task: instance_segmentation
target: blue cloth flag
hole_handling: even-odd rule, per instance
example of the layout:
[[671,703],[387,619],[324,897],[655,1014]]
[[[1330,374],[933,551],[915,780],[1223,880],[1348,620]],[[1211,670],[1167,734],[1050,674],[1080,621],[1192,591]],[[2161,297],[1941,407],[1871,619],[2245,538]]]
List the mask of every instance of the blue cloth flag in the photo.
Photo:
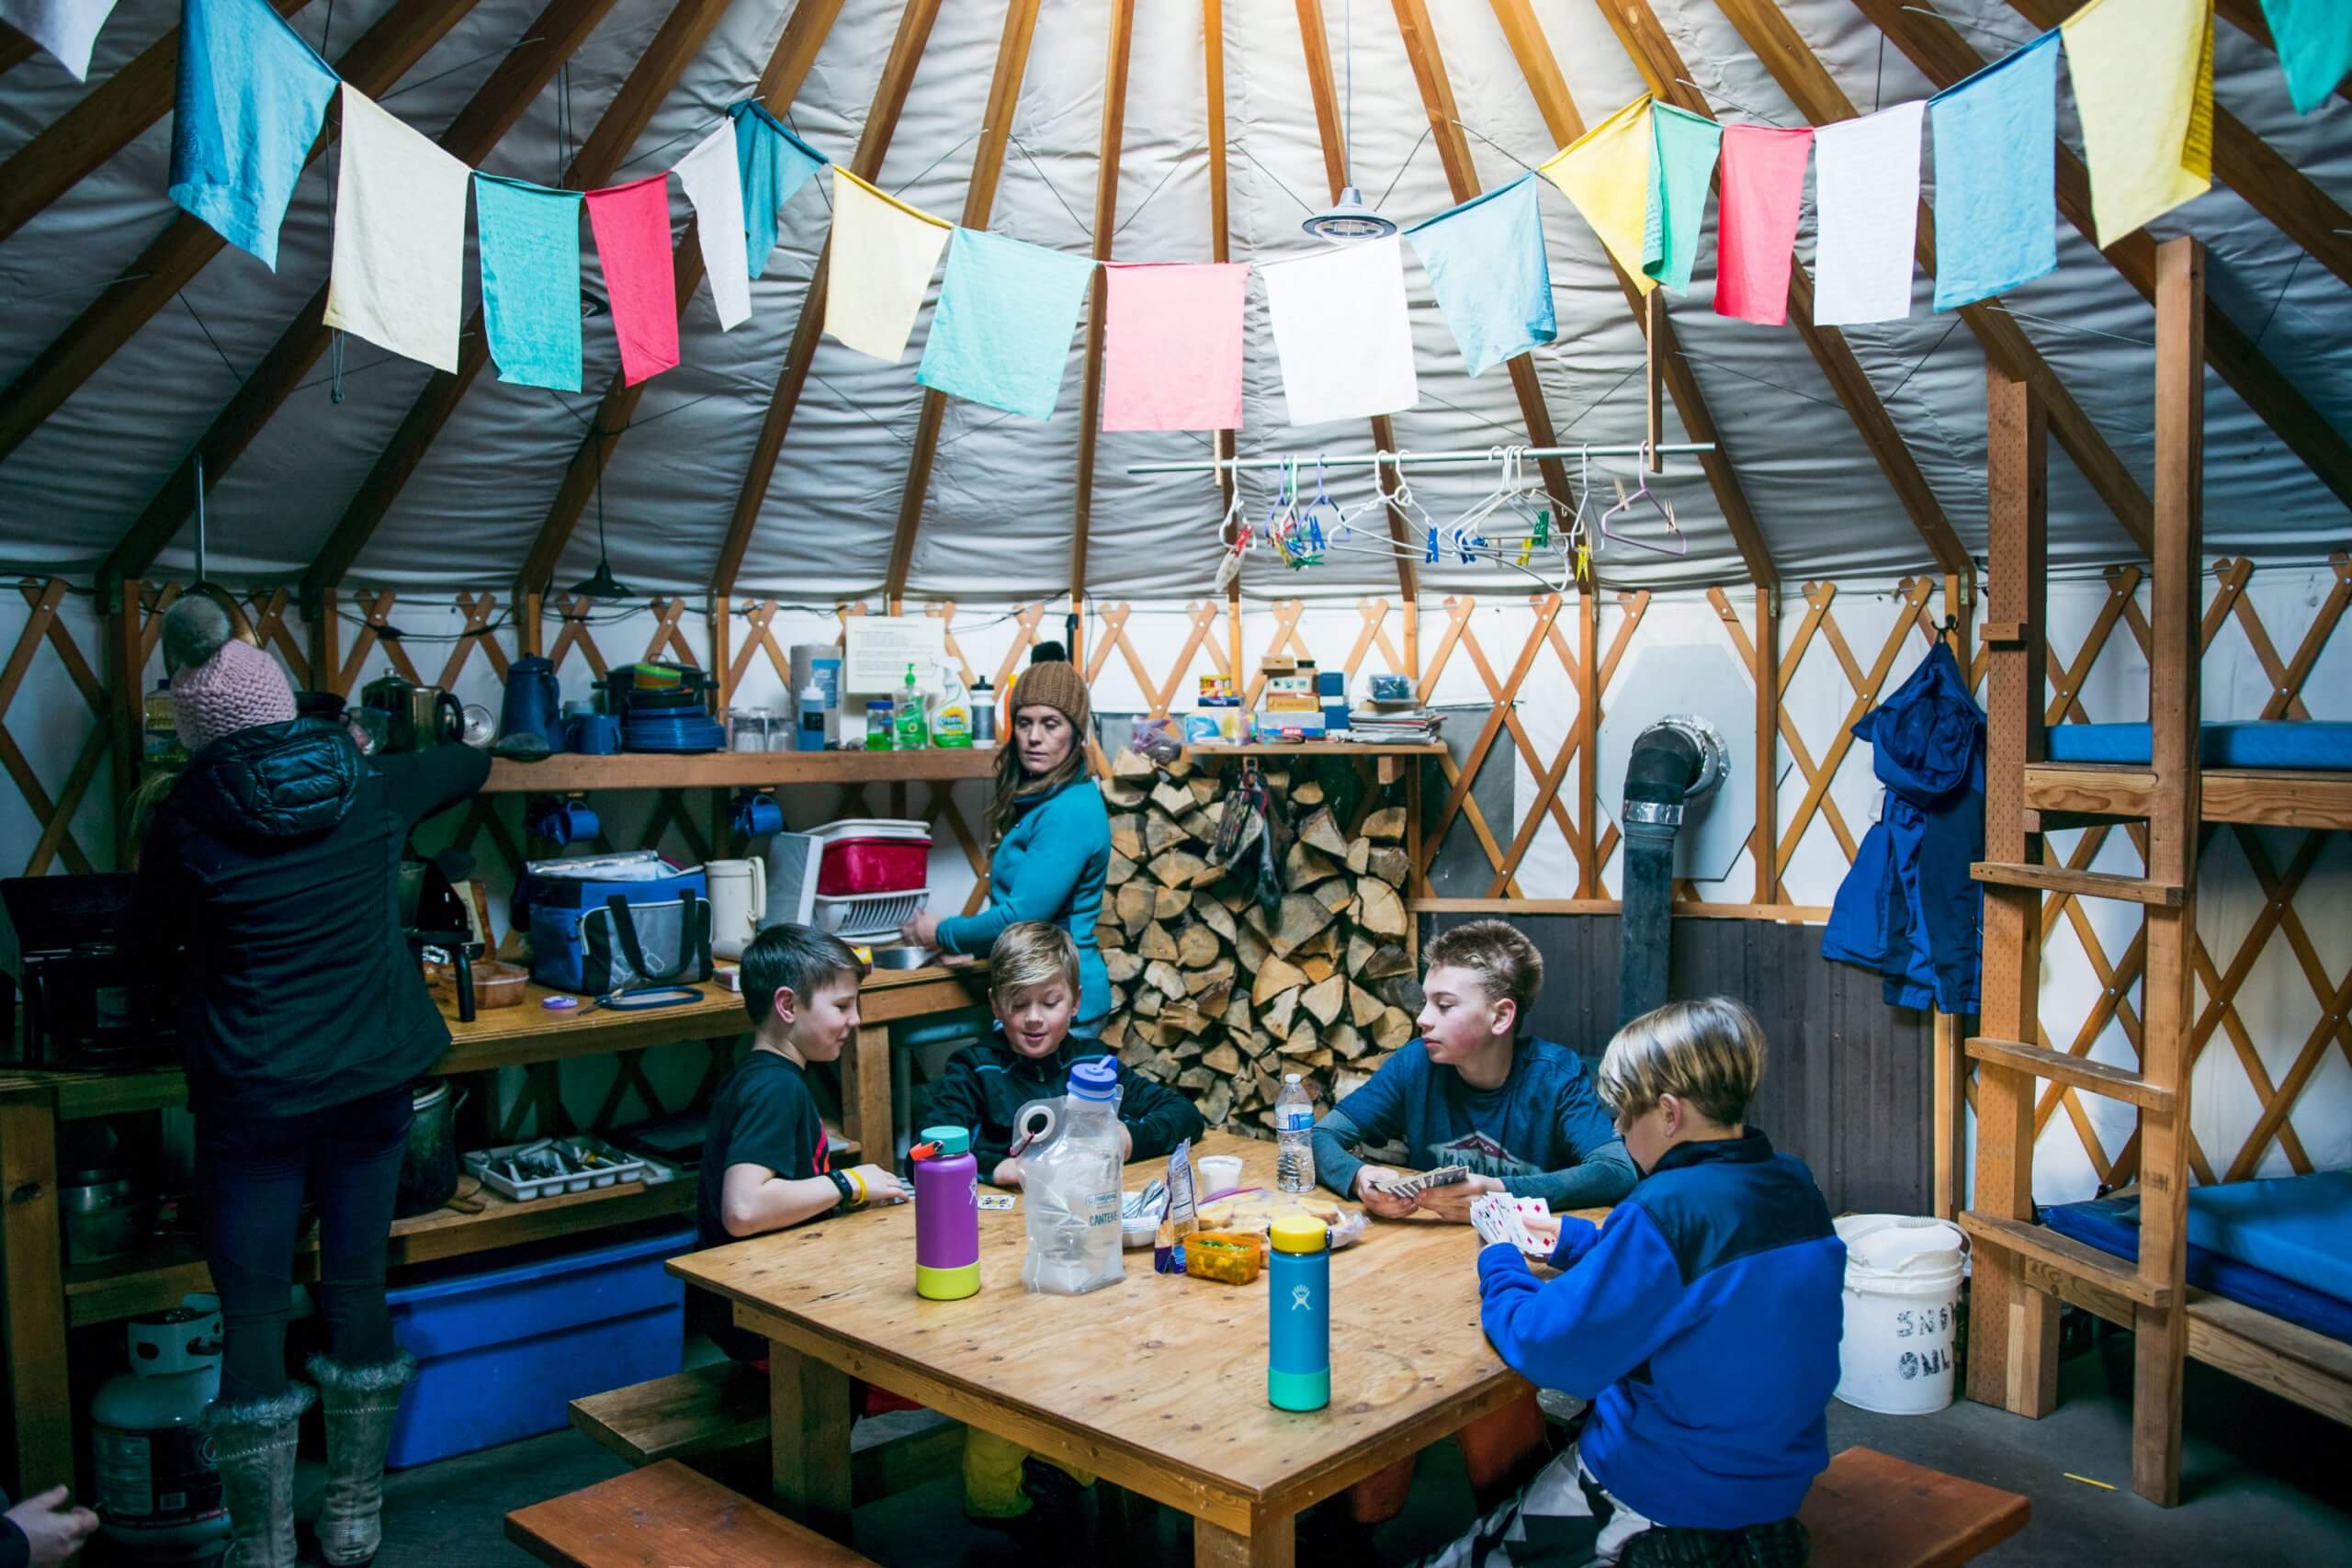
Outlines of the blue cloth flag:
[[280,223],[340,78],[265,0],[183,0],[168,194],[181,207],[275,270]]
[[1080,309],[1096,267],[1093,260],[958,226],[953,231],[940,296],[916,378],[922,385],[963,399],[1034,418],[1049,419],[1054,412]]
[[735,121],[737,156],[743,196],[749,276],[759,279],[775,245],[780,209],[830,161],[754,101],[746,100],[731,106],[729,112]]
[[580,215],[583,194],[476,172],[474,183],[483,315],[490,350],[503,381],[574,392],[582,389]]
[[1537,177],[1531,174],[1436,216],[1406,231],[1428,275],[1433,296],[1474,377],[1556,337],[1556,323],[1540,217]]
[[1934,307],[1943,310],[2000,294],[2055,269],[2056,214],[2054,196],[2055,76],[2060,35],[2055,30],[1928,100],[1934,154],[1938,273]]

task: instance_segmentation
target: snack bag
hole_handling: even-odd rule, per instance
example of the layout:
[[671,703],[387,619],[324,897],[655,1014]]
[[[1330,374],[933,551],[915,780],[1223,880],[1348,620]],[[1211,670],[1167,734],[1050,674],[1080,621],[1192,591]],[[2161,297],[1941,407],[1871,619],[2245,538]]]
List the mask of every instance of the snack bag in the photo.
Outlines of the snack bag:
[[1190,1139],[1179,1143],[1170,1156],[1166,1177],[1167,1202],[1155,1242],[1154,1270],[1160,1274],[1183,1273],[1185,1265],[1182,1244],[1198,1229],[1194,1188],[1190,1157]]

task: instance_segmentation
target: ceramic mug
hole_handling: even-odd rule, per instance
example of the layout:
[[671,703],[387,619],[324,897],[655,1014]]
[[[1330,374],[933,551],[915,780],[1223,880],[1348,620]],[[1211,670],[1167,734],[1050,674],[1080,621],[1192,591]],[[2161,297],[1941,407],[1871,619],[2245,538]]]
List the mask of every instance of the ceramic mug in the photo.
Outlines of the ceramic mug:
[[705,864],[711,914],[713,956],[736,962],[761,928],[766,912],[765,864],[760,860],[713,860]]

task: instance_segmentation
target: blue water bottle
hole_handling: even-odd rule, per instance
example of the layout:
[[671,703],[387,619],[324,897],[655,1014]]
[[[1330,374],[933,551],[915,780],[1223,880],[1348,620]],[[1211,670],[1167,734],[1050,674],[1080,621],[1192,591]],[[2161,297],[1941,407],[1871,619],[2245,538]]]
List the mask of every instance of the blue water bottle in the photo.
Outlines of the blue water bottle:
[[1327,1407],[1330,1397],[1329,1328],[1330,1324],[1329,1232],[1325,1224],[1303,1213],[1275,1219],[1270,1228],[1268,1393],[1271,1404],[1282,1409],[1304,1412]]

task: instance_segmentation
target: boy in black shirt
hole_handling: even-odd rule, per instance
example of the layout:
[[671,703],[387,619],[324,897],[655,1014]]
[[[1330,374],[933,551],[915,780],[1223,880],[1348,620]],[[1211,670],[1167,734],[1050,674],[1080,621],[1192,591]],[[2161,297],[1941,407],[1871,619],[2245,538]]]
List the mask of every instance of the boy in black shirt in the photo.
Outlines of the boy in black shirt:
[[[840,1209],[907,1201],[910,1192],[888,1168],[868,1163],[840,1173],[832,1170],[825,1131],[804,1076],[808,1063],[835,1061],[859,1026],[858,992],[865,967],[839,938],[806,926],[785,922],[760,932],[741,958],[742,995],[756,1033],[752,1053],[728,1075],[714,1097],[697,1185],[697,1249],[706,1249],[797,1224]],[[726,1302],[713,1292],[690,1292],[689,1321],[737,1360],[758,1360],[767,1354],[766,1342],[735,1326]]]

